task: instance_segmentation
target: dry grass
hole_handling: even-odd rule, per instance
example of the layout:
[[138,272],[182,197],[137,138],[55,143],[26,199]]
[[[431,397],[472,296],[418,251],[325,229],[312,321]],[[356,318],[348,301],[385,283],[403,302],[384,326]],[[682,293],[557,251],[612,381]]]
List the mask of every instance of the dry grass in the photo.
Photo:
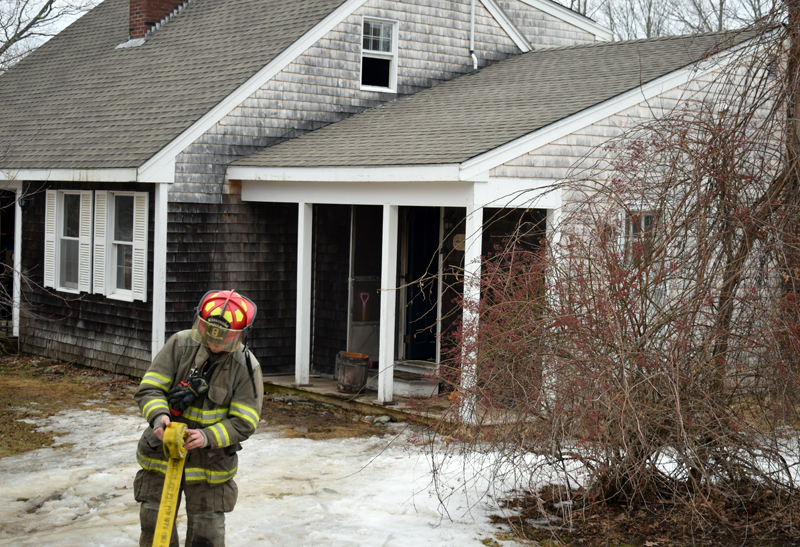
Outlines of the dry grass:
[[101,408],[113,412],[122,412],[131,407],[133,403],[131,396],[138,382],[130,378],[112,375],[105,372],[56,361],[17,356],[7,356],[0,359],[0,441],[0,458],[24,453],[53,443],[54,434],[35,431],[36,425],[27,421],[37,421],[78,405],[84,408]]

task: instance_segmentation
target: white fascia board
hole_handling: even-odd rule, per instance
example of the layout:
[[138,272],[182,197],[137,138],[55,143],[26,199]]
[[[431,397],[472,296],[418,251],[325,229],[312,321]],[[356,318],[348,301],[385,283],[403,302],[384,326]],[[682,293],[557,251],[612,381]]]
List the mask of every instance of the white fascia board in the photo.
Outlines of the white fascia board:
[[445,164],[441,165],[421,165],[381,167],[266,167],[231,166],[228,169],[228,180],[254,181],[333,182],[366,182],[457,181],[461,180],[458,164]]
[[484,6],[522,52],[525,53],[531,51],[533,47],[527,38],[507,16],[500,6],[496,4],[495,0],[480,0]]
[[727,65],[735,57],[733,49],[724,55],[716,56],[686,68],[680,69],[574,114],[492,150],[461,163],[461,180],[474,180],[483,173],[563,137],[633,106],[686,83],[713,70]]
[[299,203],[364,205],[436,206],[464,207],[472,201],[476,184],[485,184],[462,181],[451,181],[435,183],[428,181],[385,182],[349,181],[334,182],[330,181],[308,181],[301,183],[293,181],[265,181],[243,180],[241,199],[246,202]]
[[271,61],[239,87],[216,105],[197,121],[158,152],[140,168],[141,175],[146,179],[151,176],[151,171],[160,172],[168,161],[174,162],[176,156],[198,139],[235,108],[259,89],[337,25],[363,5],[367,0],[347,0]]
[[532,7],[559,19],[567,23],[593,34],[598,41],[613,41],[613,32],[609,29],[593,21],[587,17],[581,15],[553,1],[547,0],[519,0]]
[[557,185],[555,179],[509,178],[492,178],[486,183],[475,184],[475,193],[474,198],[475,206],[497,208],[520,208],[557,209],[561,207],[562,201],[561,189]]
[[137,168],[110,168],[108,169],[0,169],[0,180],[56,181],[61,182],[137,182]]

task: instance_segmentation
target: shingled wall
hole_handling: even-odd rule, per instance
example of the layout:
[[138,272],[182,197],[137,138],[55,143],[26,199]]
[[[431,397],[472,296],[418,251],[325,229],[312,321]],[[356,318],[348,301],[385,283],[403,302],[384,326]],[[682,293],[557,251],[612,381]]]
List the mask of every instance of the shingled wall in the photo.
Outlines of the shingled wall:
[[226,192],[207,196],[215,201],[203,203],[174,203],[170,204],[168,236],[166,336],[190,327],[196,305],[205,292],[212,289],[235,289],[253,300],[259,308],[248,344],[266,371],[273,372],[290,370],[294,367],[297,216],[297,207],[293,205],[265,203],[242,203],[239,194]]
[[28,183],[24,191],[30,195],[31,203],[27,206],[22,219],[22,269],[24,293],[20,317],[20,333],[21,351],[47,357],[96,367],[117,373],[141,376],[150,363],[152,323],[152,278],[148,279],[148,302],[126,302],[107,298],[102,295],[85,293],[73,294],[43,288],[45,190],[49,189],[70,190],[108,190],[150,192],[148,239],[148,271],[152,271],[153,227],[153,199],[152,186],[141,184],[43,183]]
[[499,4],[510,18],[529,40],[534,49],[549,47],[568,46],[595,42],[595,36],[586,31],[548,14],[535,9],[519,0],[497,0]]

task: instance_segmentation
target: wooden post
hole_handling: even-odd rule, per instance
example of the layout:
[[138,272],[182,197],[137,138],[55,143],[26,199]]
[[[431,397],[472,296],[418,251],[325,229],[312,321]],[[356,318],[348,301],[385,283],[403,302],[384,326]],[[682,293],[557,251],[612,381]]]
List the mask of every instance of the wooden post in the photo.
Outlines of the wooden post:
[[464,287],[463,328],[464,334],[464,349],[462,353],[462,366],[460,384],[462,394],[461,405],[459,411],[461,420],[468,423],[476,423],[474,395],[472,391],[476,383],[477,349],[474,344],[477,340],[479,315],[478,308],[480,297],[483,209],[472,202],[467,205],[465,228]]
[[166,294],[167,244],[168,222],[168,201],[169,183],[155,183],[153,228],[154,232],[153,257],[152,317],[152,327],[151,360],[159,352],[166,342]]
[[22,237],[22,209],[20,205],[20,201],[23,196],[23,188],[21,187],[16,189],[16,193],[14,227],[13,279],[12,292],[12,336],[19,337],[19,328],[21,297],[21,279]]
[[311,334],[311,297],[312,247],[313,204],[307,203],[298,203],[298,210],[297,280],[296,345],[295,380],[296,387],[310,386]]
[[378,390],[378,404],[387,404],[392,402],[393,394],[393,372],[396,334],[395,329],[398,225],[398,205],[383,205],[383,211],[381,286],[380,321],[379,337],[380,335]]

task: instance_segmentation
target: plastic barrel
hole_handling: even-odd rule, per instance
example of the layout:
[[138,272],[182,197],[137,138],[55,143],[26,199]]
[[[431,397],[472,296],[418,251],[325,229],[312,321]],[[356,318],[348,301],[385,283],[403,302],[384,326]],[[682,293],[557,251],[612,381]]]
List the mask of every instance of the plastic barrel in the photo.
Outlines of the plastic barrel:
[[362,390],[365,386],[367,379],[367,372],[369,361],[369,356],[362,354],[356,353],[338,352],[336,359],[337,383],[337,390],[341,392],[350,393],[356,393]]

